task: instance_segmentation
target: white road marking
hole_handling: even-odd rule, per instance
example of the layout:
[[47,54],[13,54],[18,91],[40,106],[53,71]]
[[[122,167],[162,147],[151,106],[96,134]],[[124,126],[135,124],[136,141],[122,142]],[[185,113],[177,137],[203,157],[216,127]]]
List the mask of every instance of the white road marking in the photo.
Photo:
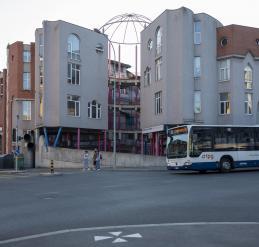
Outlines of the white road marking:
[[108,232],[111,234],[115,236],[119,236],[122,232]]
[[99,241],[109,239],[114,237],[108,236],[95,236],[94,239],[95,241]]
[[124,239],[125,237],[132,238],[142,238],[142,237],[139,233],[127,235],[120,237],[119,237],[122,233],[122,231],[117,231],[119,232],[109,232],[109,234],[113,235],[112,237],[106,236],[96,236],[94,237],[95,241],[106,240],[106,239],[115,238],[115,239],[112,243],[128,242],[128,240]]
[[122,236],[125,238],[143,238],[141,237],[143,236],[138,233],[129,235]]
[[58,235],[75,232],[93,231],[96,230],[108,230],[126,228],[145,228],[160,227],[189,226],[193,226],[214,225],[259,225],[259,222],[188,222],[184,223],[173,223],[151,224],[129,225],[112,226],[98,227],[80,228],[72,229],[68,229],[51,232],[37,234],[9,239],[4,240],[0,240],[0,244],[14,243],[17,242],[45,237]]
[[129,242],[127,240],[120,238],[115,239],[112,243],[116,243],[125,242]]

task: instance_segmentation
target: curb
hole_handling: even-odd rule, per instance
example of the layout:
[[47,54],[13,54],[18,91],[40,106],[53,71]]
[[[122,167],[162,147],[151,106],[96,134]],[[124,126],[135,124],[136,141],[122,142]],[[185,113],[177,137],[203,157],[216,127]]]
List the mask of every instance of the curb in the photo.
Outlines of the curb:
[[45,173],[41,173],[38,175],[45,176],[51,176],[49,177],[56,176],[61,176],[64,174],[60,172],[49,173],[51,172],[47,172]]

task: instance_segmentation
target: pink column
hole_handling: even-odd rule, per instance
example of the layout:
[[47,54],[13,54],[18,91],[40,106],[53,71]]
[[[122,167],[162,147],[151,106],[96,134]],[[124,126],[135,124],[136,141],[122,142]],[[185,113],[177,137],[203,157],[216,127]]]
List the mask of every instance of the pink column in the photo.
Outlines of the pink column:
[[159,132],[156,132],[155,135],[156,135],[155,144],[155,155],[158,156],[159,150]]
[[143,133],[141,133],[141,154],[143,154],[143,148],[144,150],[143,144],[144,146],[143,137]]
[[106,138],[108,137],[106,135],[107,133],[105,129],[104,134],[104,150],[106,153]]
[[155,155],[158,156],[159,154],[159,132],[156,132],[155,135],[156,135],[155,142]]
[[98,133],[98,150],[100,150],[100,130]]
[[80,149],[80,128],[78,128],[77,131],[77,149]]

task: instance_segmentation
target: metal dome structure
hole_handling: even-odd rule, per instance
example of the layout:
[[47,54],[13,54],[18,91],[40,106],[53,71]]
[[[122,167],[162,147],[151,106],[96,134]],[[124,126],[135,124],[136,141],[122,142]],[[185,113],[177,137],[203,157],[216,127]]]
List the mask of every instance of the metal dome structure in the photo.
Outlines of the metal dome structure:
[[139,14],[131,13],[127,13],[119,15],[112,18],[99,28],[99,32],[106,34],[108,38],[109,42],[109,49],[108,60],[116,60],[119,64],[122,61],[127,63],[131,65],[131,70],[134,70],[136,76],[140,70],[138,69],[140,66],[139,56],[140,50],[140,33],[145,27],[151,23],[151,21],[149,18]]
[[110,41],[113,43],[128,45],[131,45],[140,44],[140,33],[145,27],[151,23],[150,19],[142,15],[131,13],[130,14],[126,13],[127,14],[118,15],[112,18],[108,21],[102,26],[101,26],[99,30],[107,35],[108,35]]
[[[139,78],[140,64],[139,57],[140,49],[140,33],[151,21],[150,19],[142,15],[132,13],[130,14],[125,14],[119,15],[112,18],[99,28],[99,32],[106,34],[109,41],[108,53],[109,95],[116,95],[116,97],[111,98],[113,101],[113,106],[109,105],[109,115],[113,114],[113,130],[108,133],[113,135],[112,142],[113,140],[114,166],[116,166],[116,158],[117,142],[116,140],[117,124],[120,128],[120,114],[128,114],[131,119],[140,112],[140,101],[137,105],[131,104],[133,105],[128,104],[127,111],[131,108],[130,112],[121,111],[124,106],[125,108],[126,97],[124,97],[124,103],[122,103],[120,93],[128,90],[131,91],[137,91],[132,87],[139,87],[137,90],[140,90],[140,76]],[[129,78],[127,71],[131,69],[135,72],[130,71],[131,75]],[[121,134],[125,130],[119,130]],[[118,110],[119,118],[116,117]],[[121,69],[126,67],[126,71]],[[136,133],[134,134],[138,135],[137,130]],[[118,104],[116,103],[118,98]],[[137,122],[136,120],[131,122]]]

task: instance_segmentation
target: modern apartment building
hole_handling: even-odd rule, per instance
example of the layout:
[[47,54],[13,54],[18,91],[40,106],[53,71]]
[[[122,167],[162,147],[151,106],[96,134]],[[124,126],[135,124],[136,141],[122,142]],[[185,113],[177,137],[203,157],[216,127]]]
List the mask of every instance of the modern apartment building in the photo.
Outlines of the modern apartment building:
[[4,154],[6,153],[6,149],[5,145],[6,141],[6,84],[7,70],[5,69],[2,70],[4,71],[0,71],[0,113],[1,111],[0,118],[0,154]]
[[166,134],[167,128],[175,125],[192,123],[209,124],[217,123],[218,114],[217,97],[216,92],[218,88],[217,71],[217,27],[222,26],[220,22],[205,13],[195,14],[189,9],[183,7],[175,10],[166,10],[159,16],[145,29],[141,32],[141,75],[143,79],[141,86],[141,126],[144,137],[144,153],[156,155],[163,155],[165,150]]
[[109,84],[108,82],[109,89],[108,102],[109,106],[108,113],[108,126],[107,147],[107,151],[112,151],[113,149],[114,103],[114,85],[116,85],[116,133],[117,137],[116,142],[116,149],[118,152],[135,153],[140,153],[141,147],[140,112],[140,77],[135,75],[131,72],[129,70],[131,66],[127,64],[121,63],[111,60],[109,63]]
[[36,30],[35,69],[36,95],[36,108],[35,121],[38,135],[45,135],[45,144],[49,145],[74,148],[84,148],[89,149],[97,147],[103,149],[105,143],[105,137],[108,126],[108,89],[107,85],[108,77],[107,54],[107,46],[108,40],[106,36],[85,28],[59,20],[60,21],[43,21],[43,27]]
[[141,97],[141,124],[144,142],[144,153],[159,155],[164,154],[165,146],[165,137],[167,128],[178,125],[195,123],[196,124],[259,124],[259,29],[255,28],[236,25],[224,26],[218,21],[205,13],[195,14],[190,10],[184,7],[176,10],[166,10],[158,17],[142,32],[141,61],[142,74]]
[[24,135],[24,134],[29,133],[34,129],[34,97],[35,91],[34,72],[35,64],[34,57],[35,43],[25,44],[22,42],[18,41],[7,46],[7,76],[5,92],[6,92],[6,109],[5,113],[6,119],[6,135],[5,139],[6,153],[10,153],[20,147],[21,145],[20,141]]

